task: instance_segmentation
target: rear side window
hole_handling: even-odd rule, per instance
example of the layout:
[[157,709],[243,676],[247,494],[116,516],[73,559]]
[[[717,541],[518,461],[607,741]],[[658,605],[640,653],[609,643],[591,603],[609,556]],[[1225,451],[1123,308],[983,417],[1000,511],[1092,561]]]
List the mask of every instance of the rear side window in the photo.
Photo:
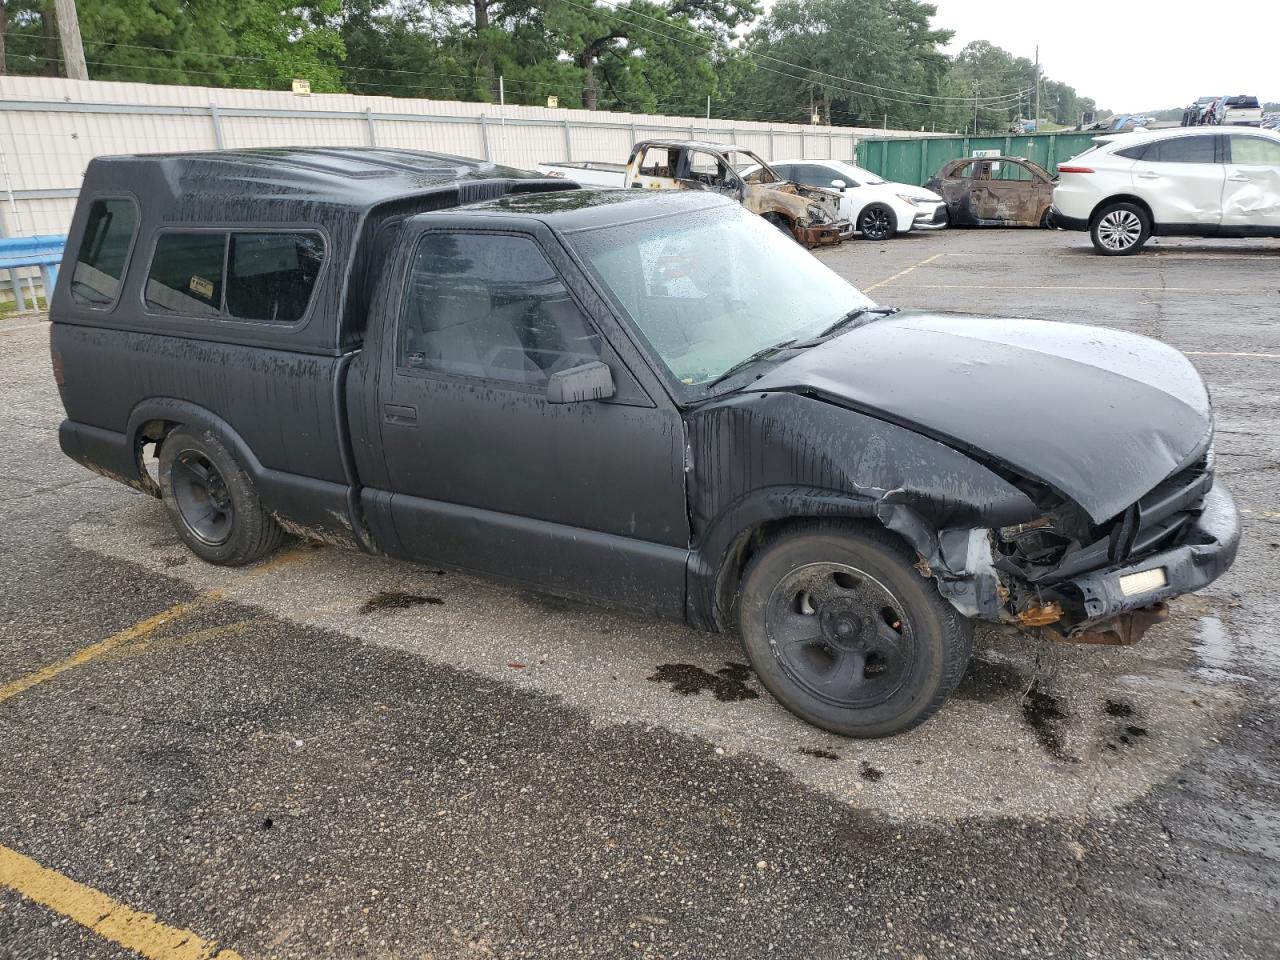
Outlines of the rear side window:
[[230,237],[226,292],[226,311],[233,318],[287,324],[297,322],[305,313],[324,258],[323,242],[317,234],[232,233]]
[[1259,137],[1239,136],[1230,136],[1231,163],[1245,165],[1271,165],[1280,168],[1280,143]]
[[1137,160],[1142,160],[1148,149],[1149,145],[1145,143],[1115,151],[1115,156],[1123,157],[1128,159]]
[[225,255],[226,235],[222,233],[188,233],[168,232],[158,238],[145,289],[145,299],[147,306],[158,312],[199,316],[217,316],[221,313],[223,268]]
[[1143,158],[1145,162],[1186,163],[1216,163],[1216,136],[1190,136],[1157,141],[1150,144]]
[[324,244],[320,235],[307,232],[192,232],[170,231],[159,235],[148,275],[144,296],[148,307],[158,313],[287,324],[296,323],[305,314],[324,260]]
[[999,164],[999,169],[993,174],[993,179],[1003,181],[1031,181],[1036,179],[1030,169],[1016,163],[1006,161]]
[[73,270],[70,291],[73,301],[93,307],[107,307],[115,302],[137,226],[137,213],[134,203],[127,199],[94,200],[90,208],[84,233]]

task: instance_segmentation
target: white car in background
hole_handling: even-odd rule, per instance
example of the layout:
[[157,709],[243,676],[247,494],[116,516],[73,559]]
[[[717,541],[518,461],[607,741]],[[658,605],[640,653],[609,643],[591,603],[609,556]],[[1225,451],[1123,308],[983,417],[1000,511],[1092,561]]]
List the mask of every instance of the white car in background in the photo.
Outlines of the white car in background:
[[1181,128],[1097,137],[1093,148],[1060,165],[1053,197],[1053,224],[1061,229],[1089,231],[1095,250],[1104,255],[1126,255],[1138,252],[1151,236],[1195,236],[1224,238],[1280,237],[1280,133],[1262,129],[1213,127]]
[[840,219],[848,219],[864,239],[880,241],[914,230],[935,230],[947,226],[946,205],[939,195],[921,187],[886,181],[869,171],[845,161],[796,159],[770,162],[772,169],[786,179],[808,186],[840,190]]

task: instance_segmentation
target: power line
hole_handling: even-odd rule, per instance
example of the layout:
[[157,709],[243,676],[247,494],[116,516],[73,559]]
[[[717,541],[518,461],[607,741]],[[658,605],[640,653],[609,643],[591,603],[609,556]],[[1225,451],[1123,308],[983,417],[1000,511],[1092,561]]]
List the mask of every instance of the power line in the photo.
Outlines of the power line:
[[[957,106],[973,102],[974,98],[927,94],[876,85],[824,72],[812,67],[788,61],[756,51],[745,50],[731,55],[738,59],[749,57],[769,60],[796,69],[809,71],[819,76],[827,77],[838,82],[867,88],[873,90],[922,97],[930,100],[955,101]],[[614,10],[626,10],[629,14],[649,20],[694,36],[703,37],[701,33],[676,22],[652,16],[627,6],[620,6],[612,0],[598,0]],[[564,0],[572,5],[583,9],[599,11],[594,5],[580,3],[575,0]],[[894,101],[910,103],[914,105],[925,105],[920,101]],[[710,44],[715,45],[715,38],[710,38]],[[988,97],[982,99],[989,100],[998,98]],[[679,39],[673,36],[666,39]],[[1029,88],[1020,92],[1025,94]]]

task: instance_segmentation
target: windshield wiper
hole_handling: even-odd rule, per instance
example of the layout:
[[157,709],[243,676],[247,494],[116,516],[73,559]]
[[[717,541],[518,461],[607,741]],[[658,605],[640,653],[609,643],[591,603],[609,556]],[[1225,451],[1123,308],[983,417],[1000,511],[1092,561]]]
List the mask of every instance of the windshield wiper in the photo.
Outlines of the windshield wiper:
[[711,381],[704,385],[704,389],[709,389],[726,380],[754,363],[771,357],[783,351],[797,342],[795,337],[761,349],[732,365]]
[[831,324],[812,339],[812,342],[821,341],[846,328],[851,329],[865,325],[900,311],[898,307],[874,307],[864,308],[860,307],[846,314]]

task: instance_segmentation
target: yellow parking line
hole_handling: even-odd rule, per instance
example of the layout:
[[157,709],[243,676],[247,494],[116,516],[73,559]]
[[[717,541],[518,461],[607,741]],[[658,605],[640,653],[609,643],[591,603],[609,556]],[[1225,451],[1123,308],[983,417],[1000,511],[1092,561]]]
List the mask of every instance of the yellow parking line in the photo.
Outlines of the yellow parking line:
[[0,703],[122,645],[146,636],[172,621],[185,615],[202,602],[212,598],[212,594],[204,594],[194,600],[180,602],[107,638],[84,647],[64,659],[11,682],[0,687]]
[[869,292],[889,284],[909,274],[918,268],[930,263],[945,254],[938,253],[919,262],[883,280],[873,284],[863,289],[863,292]]
[[190,931],[173,927],[158,920],[154,914],[136,911],[105,894],[46,868],[21,854],[0,844],[0,884],[37,903],[81,925],[100,937],[150,960],[242,960],[241,955],[229,949],[219,950],[215,941],[207,941]]
[[[188,614],[198,607],[221,598],[227,587],[205,590],[191,600],[178,603],[107,638],[84,647],[62,660],[0,686],[0,704],[71,669],[82,665],[118,647],[146,637],[165,625]],[[248,571],[238,582],[275,570],[309,553],[303,547],[277,554]]]

